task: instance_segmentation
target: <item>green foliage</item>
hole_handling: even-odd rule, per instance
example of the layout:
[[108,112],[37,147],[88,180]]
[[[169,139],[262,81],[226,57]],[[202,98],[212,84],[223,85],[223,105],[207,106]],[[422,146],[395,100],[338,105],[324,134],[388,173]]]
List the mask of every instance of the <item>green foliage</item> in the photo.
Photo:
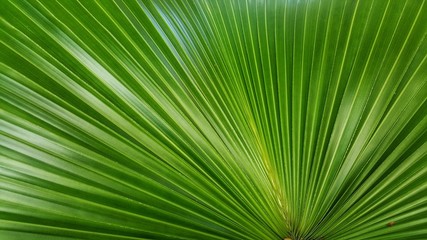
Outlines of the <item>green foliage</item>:
[[236,0],[116,0],[56,0],[0,0],[0,239],[285,239],[427,239],[427,2],[423,0],[281,0],[274,1]]

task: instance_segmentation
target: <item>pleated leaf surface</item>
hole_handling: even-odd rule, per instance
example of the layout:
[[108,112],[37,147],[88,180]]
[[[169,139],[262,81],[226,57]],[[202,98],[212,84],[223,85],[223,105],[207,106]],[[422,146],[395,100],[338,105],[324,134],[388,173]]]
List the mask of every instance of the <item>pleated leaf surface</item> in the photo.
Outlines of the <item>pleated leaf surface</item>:
[[427,239],[427,2],[423,0],[198,0],[99,0],[0,0],[0,239],[285,239]]

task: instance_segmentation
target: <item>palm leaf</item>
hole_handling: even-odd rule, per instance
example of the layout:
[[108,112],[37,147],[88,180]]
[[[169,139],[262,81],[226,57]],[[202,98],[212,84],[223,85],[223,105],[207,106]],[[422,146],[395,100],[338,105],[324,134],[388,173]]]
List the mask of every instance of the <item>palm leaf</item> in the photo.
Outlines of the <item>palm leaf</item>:
[[2,0],[1,5],[0,44],[0,239],[371,239],[427,239],[427,3],[423,0],[384,0],[368,1],[336,0],[240,1],[236,0],[140,1],[36,1]]

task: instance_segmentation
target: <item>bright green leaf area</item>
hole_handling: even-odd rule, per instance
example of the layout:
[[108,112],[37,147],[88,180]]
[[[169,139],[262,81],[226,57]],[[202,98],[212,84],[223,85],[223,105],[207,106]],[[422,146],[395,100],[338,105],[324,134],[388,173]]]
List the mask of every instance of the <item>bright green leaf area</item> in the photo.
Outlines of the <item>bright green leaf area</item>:
[[58,0],[0,0],[0,240],[113,239],[209,239],[262,240],[427,239],[427,0],[421,0]]

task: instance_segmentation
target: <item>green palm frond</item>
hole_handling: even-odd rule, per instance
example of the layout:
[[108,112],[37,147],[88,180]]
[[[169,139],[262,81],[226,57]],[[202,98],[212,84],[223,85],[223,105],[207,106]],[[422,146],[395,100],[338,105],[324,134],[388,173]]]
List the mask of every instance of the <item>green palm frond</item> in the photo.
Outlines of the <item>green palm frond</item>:
[[250,0],[117,0],[113,1],[29,0],[0,0],[0,239],[305,239],[427,239],[427,2],[423,0],[285,0],[264,1]]

